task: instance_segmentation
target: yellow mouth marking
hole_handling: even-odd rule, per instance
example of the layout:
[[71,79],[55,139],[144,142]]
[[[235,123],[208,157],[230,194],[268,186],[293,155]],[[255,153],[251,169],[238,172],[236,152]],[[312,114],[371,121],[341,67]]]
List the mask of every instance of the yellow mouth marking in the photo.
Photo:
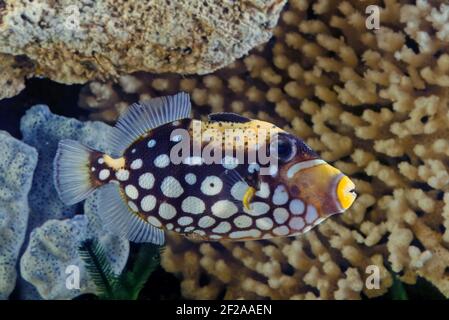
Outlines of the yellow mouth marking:
[[255,194],[256,190],[255,188],[251,187],[249,187],[245,193],[243,197],[243,203],[244,207],[248,210],[250,210],[250,203]]
[[116,159],[114,159],[108,155],[104,155],[103,158],[107,166],[108,166],[116,171],[120,169],[125,167],[125,158],[123,157]]
[[342,208],[345,210],[349,208],[352,204],[354,201],[356,197],[356,195],[354,191],[355,187],[354,183],[346,176],[344,176],[339,182],[337,186],[337,193],[338,199]]

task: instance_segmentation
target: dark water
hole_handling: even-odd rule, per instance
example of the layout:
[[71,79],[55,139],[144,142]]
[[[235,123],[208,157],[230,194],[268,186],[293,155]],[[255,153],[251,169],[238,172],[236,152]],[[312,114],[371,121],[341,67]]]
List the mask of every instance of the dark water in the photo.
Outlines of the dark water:
[[16,96],[12,98],[0,100],[0,130],[8,131],[12,135],[17,138],[21,138],[20,127],[20,119],[29,108],[37,104],[45,104],[49,106],[52,112],[61,115],[78,118],[81,116],[86,116],[87,112],[77,106],[78,96],[81,89],[81,85],[65,85],[54,82],[47,79],[31,79],[26,81],[26,89]]

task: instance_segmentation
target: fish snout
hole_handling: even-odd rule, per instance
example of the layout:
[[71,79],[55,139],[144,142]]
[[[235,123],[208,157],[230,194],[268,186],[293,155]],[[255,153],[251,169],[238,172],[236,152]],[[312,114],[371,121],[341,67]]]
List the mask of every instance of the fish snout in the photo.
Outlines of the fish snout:
[[346,210],[352,205],[356,198],[355,185],[346,175],[344,175],[337,177],[338,180],[336,190],[336,198],[339,204],[343,211]]
[[301,162],[290,167],[285,175],[291,196],[302,200],[307,204],[315,207],[321,217],[326,217],[334,214],[341,213],[349,208],[356,198],[355,187],[354,183],[338,169],[330,165],[322,160],[318,159]]

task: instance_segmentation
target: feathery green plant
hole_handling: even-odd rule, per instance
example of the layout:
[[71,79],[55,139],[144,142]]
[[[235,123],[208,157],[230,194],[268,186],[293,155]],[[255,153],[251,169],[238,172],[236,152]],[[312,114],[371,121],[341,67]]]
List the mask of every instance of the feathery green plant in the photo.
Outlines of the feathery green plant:
[[90,239],[83,242],[79,248],[79,254],[85,264],[86,269],[96,286],[98,291],[98,296],[100,299],[113,300],[134,300],[138,298],[140,292],[151,274],[159,265],[160,261],[161,247],[151,244],[141,244],[131,269],[125,270],[119,275],[115,275],[106,257],[104,249],[98,239]]

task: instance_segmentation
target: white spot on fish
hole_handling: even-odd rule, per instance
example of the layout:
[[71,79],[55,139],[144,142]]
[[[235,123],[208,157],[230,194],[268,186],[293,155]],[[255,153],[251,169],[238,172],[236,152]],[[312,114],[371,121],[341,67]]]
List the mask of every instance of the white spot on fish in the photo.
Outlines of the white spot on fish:
[[149,148],[153,148],[156,144],[156,141],[153,139],[152,139],[148,141],[147,145]]
[[230,156],[225,156],[221,161],[224,168],[230,170],[234,169],[238,166],[239,162],[238,159]]
[[139,181],[138,182],[140,187],[146,190],[153,188],[155,180],[154,175],[151,173],[144,173],[139,177]]
[[268,230],[272,228],[273,226],[273,222],[271,218],[267,217],[263,217],[256,220],[256,225],[259,229],[264,230]]
[[107,180],[105,179],[109,178],[110,175],[110,171],[107,169],[102,169],[99,174],[99,179],[102,180]]
[[119,169],[116,173],[116,178],[120,181],[127,181],[129,178],[129,171],[124,169]]
[[236,217],[233,221],[236,227],[239,228],[246,228],[252,225],[252,220],[249,216],[245,215],[241,215],[237,217]]
[[143,164],[143,161],[141,159],[137,159],[135,160],[131,163],[130,168],[134,170],[137,170],[141,168]]
[[270,189],[268,183],[264,182],[263,181],[260,185],[260,189],[256,192],[256,195],[262,198],[268,198],[270,194]]
[[213,230],[212,228],[212,232],[217,233],[226,233],[231,230],[231,224],[229,222],[225,221],[222,221],[224,222],[220,222]]
[[187,184],[191,185],[195,184],[197,179],[195,174],[191,173],[189,173],[185,175],[185,179],[186,183],[189,183]]
[[138,190],[132,185],[127,185],[125,188],[125,192],[126,194],[129,198],[134,200],[138,198],[139,194]]
[[104,164],[105,162],[106,161],[102,158],[99,158],[98,161],[99,164]]
[[156,205],[156,198],[152,195],[148,195],[144,197],[143,196],[141,203],[141,207],[144,212],[148,212],[154,209]]
[[160,154],[162,155],[157,156],[154,161],[154,165],[159,168],[163,168],[167,167],[170,163],[170,159],[168,155],[166,154]]
[[162,225],[160,221],[155,217],[153,216],[149,216],[147,220],[148,222],[149,223],[154,226],[158,228],[160,228]]
[[174,226],[172,223],[168,223],[166,226],[167,231],[168,230],[172,230]]
[[199,227],[204,228],[208,228],[212,226],[216,221],[213,217],[209,216],[203,216],[203,217],[199,219],[198,223]]
[[289,198],[288,193],[284,185],[281,185],[277,186],[274,192],[272,200],[274,205],[282,205],[286,203],[287,203],[288,199]]
[[211,210],[213,214],[214,215],[221,218],[228,218],[238,212],[238,209],[236,205],[232,202],[228,200],[219,200],[212,205]]
[[177,179],[172,176],[168,176],[162,181],[161,188],[162,193],[167,197],[172,198],[178,198],[184,191],[181,185]]
[[309,204],[307,207],[306,216],[305,218],[307,223],[309,224],[316,220],[318,218],[318,214],[316,208],[312,205]]
[[258,216],[267,213],[270,208],[270,207],[267,203],[261,202],[253,202],[251,203],[250,204],[250,209],[244,208],[244,211],[249,214],[253,216]]
[[301,200],[297,199],[293,199],[290,203],[289,205],[289,209],[292,214],[296,215],[301,214],[304,210],[304,204]]
[[303,229],[305,225],[304,220],[300,217],[294,217],[290,220],[289,224],[290,228],[298,231]]
[[276,208],[273,213],[274,218],[276,222],[276,223],[281,224],[285,222],[288,219],[289,215],[288,211],[284,208]]
[[250,229],[252,230],[239,231],[235,231],[231,233],[230,233],[229,237],[232,238],[236,239],[241,238],[256,238],[260,237],[261,233],[261,231],[256,229]]
[[182,216],[184,217],[180,217],[177,222],[178,222],[179,225],[184,226],[191,224],[193,221],[193,219],[192,218],[187,216]]
[[269,174],[274,177],[278,172],[278,166],[274,165],[271,165],[269,168]]
[[237,200],[238,200],[242,201],[245,194],[249,186],[246,182],[240,181],[238,181],[232,186],[231,191],[231,195]]
[[168,203],[162,203],[159,207],[158,212],[159,216],[167,220],[172,219],[176,214],[176,208],[172,205]]
[[188,233],[194,230],[196,228],[194,226],[190,226],[185,228],[184,228],[183,232]]
[[251,163],[248,167],[248,172],[252,174],[256,172],[260,171],[260,165],[256,163]]
[[182,140],[182,136],[180,135],[176,135],[172,137],[171,137],[170,141],[175,142],[180,142]]
[[273,228],[273,233],[278,236],[284,236],[288,234],[289,232],[289,228],[285,226],[280,226],[278,227],[274,229]]
[[184,212],[194,214],[200,214],[204,212],[205,210],[205,205],[203,201],[200,198],[192,196],[187,196],[182,202],[181,207]]
[[201,236],[205,236],[207,234],[202,230],[195,230],[192,232]]
[[207,176],[203,181],[201,185],[201,190],[203,194],[210,196],[216,195],[222,190],[223,184],[222,180],[216,176]]

